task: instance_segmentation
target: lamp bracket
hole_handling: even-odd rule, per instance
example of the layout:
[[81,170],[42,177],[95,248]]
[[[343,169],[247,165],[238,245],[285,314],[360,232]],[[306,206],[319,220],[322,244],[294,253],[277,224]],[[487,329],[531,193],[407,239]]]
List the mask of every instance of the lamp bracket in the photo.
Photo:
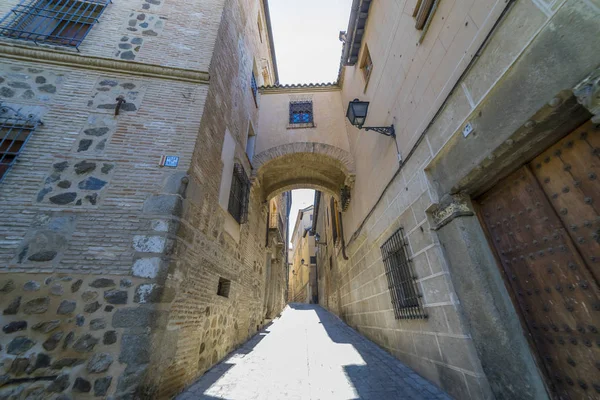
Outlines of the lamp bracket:
[[367,131],[374,131],[386,136],[395,138],[396,137],[395,132],[394,125],[390,125],[389,127],[359,127]]

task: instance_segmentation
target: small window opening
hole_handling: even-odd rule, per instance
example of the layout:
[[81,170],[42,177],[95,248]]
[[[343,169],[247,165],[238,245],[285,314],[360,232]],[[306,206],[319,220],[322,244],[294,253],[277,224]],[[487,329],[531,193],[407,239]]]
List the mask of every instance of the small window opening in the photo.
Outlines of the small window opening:
[[250,181],[241,164],[235,163],[234,168],[229,198],[228,211],[239,224],[247,223],[248,207],[250,192]]
[[415,19],[415,28],[418,30],[423,30],[428,20],[432,16],[432,12],[434,0],[418,0],[412,15]]
[[251,78],[251,89],[253,97],[254,102],[256,107],[258,107],[257,99],[258,95],[258,85],[256,79],[256,77],[254,71],[252,71]]
[[373,67],[373,65],[369,50],[367,45],[365,43],[365,47],[363,53],[362,59],[360,64],[360,68],[363,74],[363,75],[365,82],[365,91],[368,84]]
[[218,286],[217,295],[228,298],[229,297],[231,282],[230,280],[220,277],[219,279]]
[[312,101],[292,101],[289,105],[289,124],[310,124],[314,122],[313,117],[313,105]]
[[256,135],[253,128],[252,123],[249,123],[248,133],[247,135],[246,152],[249,161],[252,162],[253,157],[255,148]]

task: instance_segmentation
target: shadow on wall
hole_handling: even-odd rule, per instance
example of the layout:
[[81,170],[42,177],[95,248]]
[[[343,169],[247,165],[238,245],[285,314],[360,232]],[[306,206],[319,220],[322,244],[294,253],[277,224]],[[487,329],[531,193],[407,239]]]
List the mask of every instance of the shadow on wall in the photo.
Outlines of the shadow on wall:
[[179,400],[197,399],[208,400],[225,400],[225,398],[212,396],[205,394],[216,382],[232,368],[237,364],[233,363],[228,363],[228,361],[237,357],[242,357],[252,352],[257,345],[269,334],[268,329],[274,322],[270,322],[262,328],[259,332],[237,349],[231,352],[220,362],[205,372],[201,377],[203,379],[193,382],[193,393],[188,393],[191,388],[186,388],[183,393],[175,398]]

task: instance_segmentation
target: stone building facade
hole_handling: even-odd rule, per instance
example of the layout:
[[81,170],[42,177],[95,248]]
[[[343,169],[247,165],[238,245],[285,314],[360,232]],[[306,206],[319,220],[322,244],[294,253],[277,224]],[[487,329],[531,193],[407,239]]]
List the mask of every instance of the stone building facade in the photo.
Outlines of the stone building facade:
[[[274,197],[284,223],[272,231],[268,225],[268,206],[259,185],[250,185],[252,161],[261,97],[256,88],[277,81],[267,4],[261,1],[199,1],[162,0],[71,2],[57,2],[8,0],[0,3],[0,47],[0,249],[0,301],[2,333],[0,337],[0,398],[170,398],[253,334],[285,306],[286,253],[281,240],[266,238],[268,232],[285,238],[290,197],[283,191]],[[236,220],[232,215],[232,195],[244,208]],[[60,25],[60,16],[80,19],[80,24]],[[42,2],[46,8],[62,7],[57,13],[40,11]]]
[[[1,31],[0,96],[4,123],[28,134],[16,161],[4,170],[0,188],[0,302],[3,334],[0,340],[0,393],[6,398],[61,397],[170,398],[277,314],[285,303],[286,253],[289,191],[298,188],[317,188],[314,225],[319,303],[458,399],[496,399],[595,398],[600,387],[591,359],[597,359],[598,297],[597,194],[598,118],[600,7],[598,0],[527,0],[353,1],[337,83],[279,86],[266,2],[239,0],[189,2],[176,0],[103,3],[106,7],[77,49],[17,40],[14,31]],[[354,98],[370,102],[366,125],[378,130],[360,129],[344,117]],[[11,0],[0,3],[0,12],[8,14],[18,2]]]
[[312,225],[314,210],[312,205],[298,211],[296,223],[292,233],[292,264],[288,275],[289,287],[289,291],[288,298],[290,302],[307,303],[318,303],[316,283],[315,243]]
[[[395,127],[395,139],[345,123],[354,177],[335,194],[324,188],[315,198],[314,232],[320,236],[317,251],[319,300],[322,305],[458,399],[495,399],[597,398],[600,388],[597,371],[590,361],[597,358],[599,316],[597,290],[599,250],[597,245],[598,213],[592,209],[600,189],[597,185],[598,99],[600,57],[594,47],[600,28],[600,3],[575,1],[435,1],[421,30],[416,28],[424,2],[354,1],[345,43],[340,81],[330,86],[332,93],[340,93],[344,110],[354,98],[370,102],[365,126]],[[287,91],[296,87],[267,88],[264,94]],[[405,260],[402,269],[394,257]]]

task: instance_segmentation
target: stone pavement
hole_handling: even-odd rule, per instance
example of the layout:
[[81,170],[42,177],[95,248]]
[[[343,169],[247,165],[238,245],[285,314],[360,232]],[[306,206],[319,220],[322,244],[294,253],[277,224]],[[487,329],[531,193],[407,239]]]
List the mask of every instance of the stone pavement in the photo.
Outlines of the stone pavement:
[[319,306],[303,304],[290,304],[279,318],[205,374],[175,399],[179,400],[212,399],[240,400],[327,399],[366,399],[370,400],[405,399],[451,399],[450,397],[389,354],[348,326],[335,316]]

